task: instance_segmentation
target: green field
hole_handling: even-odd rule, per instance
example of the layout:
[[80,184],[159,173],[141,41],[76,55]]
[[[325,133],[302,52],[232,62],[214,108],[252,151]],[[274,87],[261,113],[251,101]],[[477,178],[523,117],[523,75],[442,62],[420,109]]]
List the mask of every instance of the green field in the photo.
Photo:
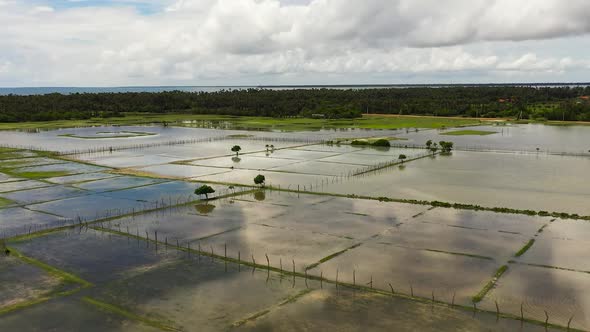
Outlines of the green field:
[[480,120],[465,118],[422,117],[412,116],[372,116],[353,119],[334,119],[288,118],[254,117],[244,117],[216,115],[168,114],[147,114],[129,113],[125,117],[111,118],[95,118],[87,120],[70,120],[39,122],[5,123],[0,123],[0,130],[39,129],[45,129],[83,127],[101,125],[134,125],[139,124],[166,123],[176,126],[222,128],[233,129],[253,129],[295,131],[345,128],[376,129],[421,128],[440,128],[481,124]]
[[471,130],[459,130],[457,131],[453,131],[442,133],[441,134],[441,135],[462,136],[475,135],[480,136],[491,135],[496,133],[498,132],[492,131]]

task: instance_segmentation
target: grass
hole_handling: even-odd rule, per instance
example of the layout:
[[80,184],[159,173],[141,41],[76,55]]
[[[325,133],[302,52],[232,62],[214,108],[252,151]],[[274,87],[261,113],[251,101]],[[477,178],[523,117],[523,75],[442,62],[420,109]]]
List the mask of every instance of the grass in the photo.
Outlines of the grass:
[[317,262],[310,265],[305,268],[306,271],[314,268],[325,262],[330,260],[348,251],[358,247],[362,244],[361,243],[357,243],[345,249],[332,254],[321,259]]
[[533,239],[529,240],[527,244],[526,244],[513,256],[518,257],[519,257],[523,255],[526,251],[531,248],[535,241],[536,240]]
[[26,158],[21,155],[18,150],[6,151],[2,152],[0,149],[0,160],[17,159]]
[[120,307],[107,303],[88,297],[83,297],[82,300],[87,303],[92,305],[104,311],[110,312],[121,316],[144,324],[153,327],[166,331],[179,331],[181,330],[170,325],[166,322],[156,320],[145,317],[140,316]]
[[0,208],[11,205],[12,204],[14,204],[14,202],[10,200],[3,197],[0,197]]
[[493,260],[493,258],[486,256],[474,254],[465,253],[455,252],[446,251],[442,250],[430,249],[423,249],[426,251],[438,253],[442,253],[451,255],[462,256],[468,257],[481,259],[488,260]]
[[508,268],[508,266],[506,265],[502,265],[496,272],[493,277],[483,288],[479,293],[472,298],[472,303],[477,303],[481,301],[485,296],[494,286],[499,278],[505,273]]
[[458,131],[453,131],[441,133],[441,135],[463,136],[469,135],[473,135],[473,136],[477,135],[480,136],[491,135],[496,133],[498,132],[493,131],[473,130],[456,130]]
[[37,172],[31,172],[13,173],[14,175],[25,178],[32,179],[42,179],[54,177],[60,177],[62,176],[71,175],[71,173],[67,171],[39,171]]
[[219,115],[169,114],[126,113],[125,117],[109,118],[94,118],[87,120],[68,120],[37,122],[0,123],[0,130],[41,129],[70,128],[103,125],[128,125],[162,123],[166,122],[172,125],[195,127],[216,127],[220,126],[238,129],[252,129],[294,131],[347,128],[378,129],[423,128],[440,128],[481,124],[480,119],[408,116],[380,116],[376,115],[353,119],[334,119],[288,118],[254,117],[250,116],[246,117]]

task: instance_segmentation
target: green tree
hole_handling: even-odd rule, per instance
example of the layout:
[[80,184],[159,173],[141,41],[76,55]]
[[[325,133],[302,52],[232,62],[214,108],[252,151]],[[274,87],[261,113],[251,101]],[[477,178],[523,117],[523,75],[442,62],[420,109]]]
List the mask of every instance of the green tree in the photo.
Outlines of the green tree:
[[433,143],[430,149],[430,151],[431,151],[433,155],[438,151],[438,147],[437,143]]
[[234,145],[231,149],[231,151],[236,153],[236,156],[239,156],[239,152],[241,151],[241,147],[238,145]]
[[260,174],[254,178],[254,182],[257,186],[258,185],[264,186],[265,182],[265,176]]
[[441,141],[440,140],[439,144],[441,148],[441,152],[444,153],[449,153],[452,151],[454,144],[453,142]]
[[428,140],[426,143],[427,150],[428,149],[430,149],[433,143],[432,140]]
[[199,196],[204,195],[205,195],[207,200],[208,200],[208,194],[216,193],[215,192],[215,190],[211,187],[207,185],[202,185],[202,186],[196,189],[194,193]]
[[403,164],[404,162],[404,160],[408,158],[407,157],[405,154],[400,154],[398,158]]
[[372,143],[373,146],[384,147],[390,147],[391,145],[389,140],[385,139],[378,139]]

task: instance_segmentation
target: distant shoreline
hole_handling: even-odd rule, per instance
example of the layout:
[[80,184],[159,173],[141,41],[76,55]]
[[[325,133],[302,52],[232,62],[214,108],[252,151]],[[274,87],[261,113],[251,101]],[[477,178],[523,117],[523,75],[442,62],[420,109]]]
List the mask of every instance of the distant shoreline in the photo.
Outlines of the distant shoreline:
[[215,92],[223,90],[264,89],[277,90],[300,89],[367,89],[408,88],[429,87],[434,88],[457,87],[564,87],[586,87],[590,86],[590,82],[577,82],[529,83],[473,83],[439,84],[351,84],[329,85],[260,85],[210,86],[125,86],[103,87],[0,87],[0,95],[39,95],[55,93],[65,94],[84,93],[107,93],[144,92],[153,93],[171,91],[196,92]]

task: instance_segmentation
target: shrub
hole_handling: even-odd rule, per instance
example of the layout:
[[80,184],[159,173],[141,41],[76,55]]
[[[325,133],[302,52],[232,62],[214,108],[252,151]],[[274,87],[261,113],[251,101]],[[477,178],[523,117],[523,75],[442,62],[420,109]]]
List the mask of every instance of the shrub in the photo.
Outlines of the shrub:
[[375,141],[371,144],[374,146],[386,147],[390,147],[391,145],[389,141],[390,140],[384,139],[379,139]]

